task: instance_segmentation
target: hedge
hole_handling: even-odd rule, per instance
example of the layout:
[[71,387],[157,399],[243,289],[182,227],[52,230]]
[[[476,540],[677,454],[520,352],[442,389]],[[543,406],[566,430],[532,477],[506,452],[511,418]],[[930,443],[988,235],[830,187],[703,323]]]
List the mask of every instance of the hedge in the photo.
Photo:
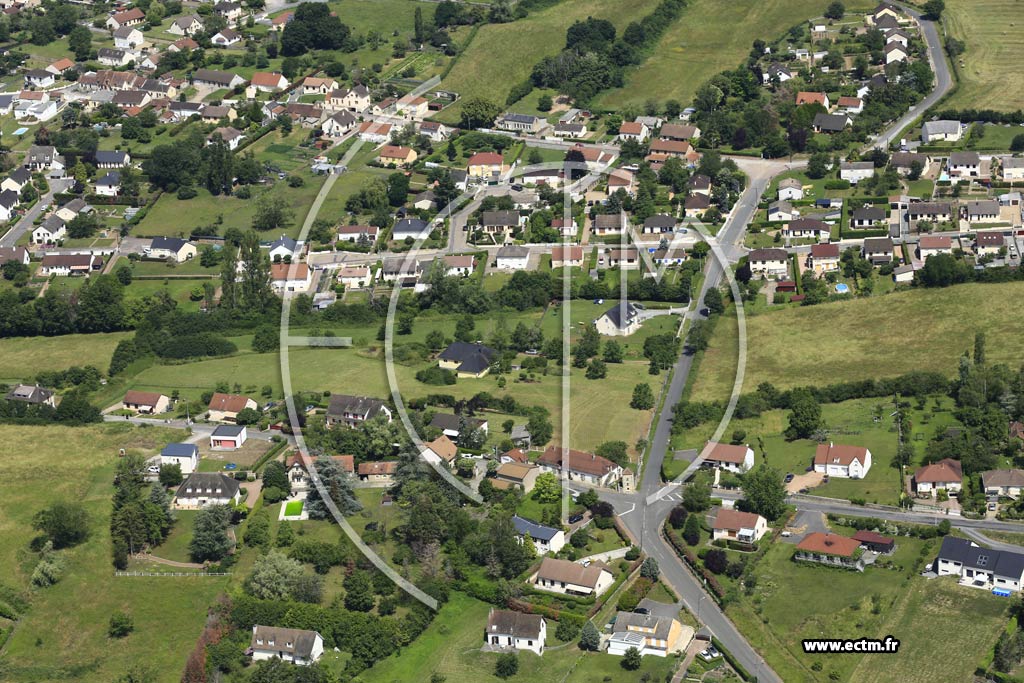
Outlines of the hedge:
[[731,653],[721,642],[717,637],[712,636],[711,641],[713,646],[722,654],[725,659],[741,678],[745,681],[756,681],[756,676],[752,676],[738,661]]
[[676,552],[684,561],[699,577],[704,579],[706,587],[710,590],[711,595],[717,604],[722,605],[725,592],[714,574],[706,570],[676,531],[672,529],[666,523],[663,527],[663,534]]

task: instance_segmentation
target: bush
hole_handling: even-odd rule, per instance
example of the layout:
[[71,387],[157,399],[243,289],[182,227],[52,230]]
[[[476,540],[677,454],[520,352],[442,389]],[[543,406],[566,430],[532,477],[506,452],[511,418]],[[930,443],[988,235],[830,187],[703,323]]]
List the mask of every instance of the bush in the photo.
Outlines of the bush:
[[113,638],[123,638],[133,631],[134,627],[131,616],[123,612],[118,611],[111,616],[108,629],[109,636]]
[[495,675],[503,679],[509,678],[513,676],[518,672],[519,666],[517,654],[512,652],[499,655],[495,668]]

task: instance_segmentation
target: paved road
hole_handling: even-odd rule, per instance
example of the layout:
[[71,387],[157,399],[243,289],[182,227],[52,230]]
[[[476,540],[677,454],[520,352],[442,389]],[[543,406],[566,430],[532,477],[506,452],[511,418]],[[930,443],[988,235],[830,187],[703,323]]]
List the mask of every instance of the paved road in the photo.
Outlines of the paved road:
[[55,180],[48,180],[50,191],[41,197],[25,214],[0,240],[0,247],[14,247],[19,239],[33,228],[34,221],[47,209],[53,204],[53,194],[63,192],[73,184],[73,180]]

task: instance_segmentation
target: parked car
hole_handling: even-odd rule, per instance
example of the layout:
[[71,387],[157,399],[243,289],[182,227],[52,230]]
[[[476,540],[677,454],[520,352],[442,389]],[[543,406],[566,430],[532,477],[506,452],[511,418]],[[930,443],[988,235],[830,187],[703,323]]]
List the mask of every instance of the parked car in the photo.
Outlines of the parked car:
[[787,473],[784,480],[785,483],[790,483],[794,478],[796,476],[792,473]]
[[574,524],[583,520],[584,515],[582,513],[578,513],[572,515],[568,517],[569,524]]
[[792,532],[788,531],[789,530],[785,530],[780,533],[780,536],[785,537],[787,538],[792,536]]
[[156,465],[152,465],[147,468],[147,472],[154,473],[159,473],[160,469],[160,466]]

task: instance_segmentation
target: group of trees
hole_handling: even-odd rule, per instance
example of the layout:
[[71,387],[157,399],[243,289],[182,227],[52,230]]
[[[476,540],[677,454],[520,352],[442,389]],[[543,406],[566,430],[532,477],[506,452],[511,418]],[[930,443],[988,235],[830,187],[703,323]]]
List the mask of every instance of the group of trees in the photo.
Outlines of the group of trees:
[[94,275],[87,280],[74,296],[58,292],[51,288],[40,298],[34,290],[19,290],[7,289],[0,293],[0,337],[27,336],[52,336],[76,333],[109,332],[125,329],[140,309],[127,306],[124,300],[123,286],[114,275]]
[[197,129],[168,143],[159,145],[153,148],[149,157],[143,161],[143,169],[151,185],[167,191],[177,192],[179,199],[186,199],[196,196],[196,186],[206,188],[212,195],[230,194],[234,184],[249,185],[258,182],[264,174],[263,166],[250,154],[235,155],[220,138],[215,138],[213,144],[206,145],[205,137]]
[[129,555],[160,544],[166,537],[174,523],[174,516],[170,508],[170,498],[166,490],[159,484],[153,485],[146,494],[145,477],[146,459],[138,453],[129,453],[118,460],[115,472],[113,504],[110,525],[112,543],[113,563],[118,570],[126,568]]

